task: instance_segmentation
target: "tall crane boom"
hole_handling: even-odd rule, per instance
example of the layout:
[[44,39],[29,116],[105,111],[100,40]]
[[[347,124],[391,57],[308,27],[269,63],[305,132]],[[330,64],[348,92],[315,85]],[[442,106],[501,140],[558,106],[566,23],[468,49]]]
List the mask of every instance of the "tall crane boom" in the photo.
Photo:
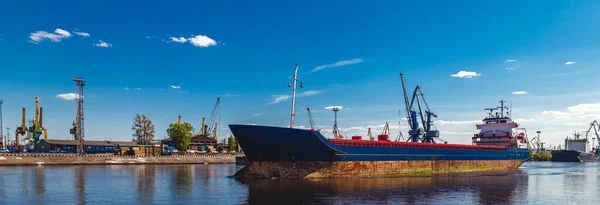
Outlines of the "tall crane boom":
[[403,91],[405,104],[406,114],[406,118],[411,129],[415,129],[415,127],[413,127],[411,112],[408,99],[408,95],[406,89],[405,82],[403,77],[403,73],[401,72],[400,71],[400,75]]
[[[410,127],[409,136],[409,141],[415,142],[422,141],[420,142],[434,143],[439,137],[439,131],[433,127],[435,127],[432,122],[432,117],[437,118],[436,114],[432,112],[428,105],[422,92],[420,86],[416,86],[413,92],[410,102],[409,102],[405,84],[403,76],[403,73],[400,73],[404,95],[406,110],[407,121],[408,121]],[[419,128],[419,118],[423,129]],[[413,109],[416,101],[417,110]],[[419,115],[417,118],[417,114]]]
[[309,123],[310,129],[315,129],[315,124],[311,113],[310,108],[307,107],[307,111],[309,120]]
[[600,136],[598,132],[600,129],[600,125],[595,119],[591,124],[590,122],[590,126],[587,132],[586,133],[586,138],[588,138],[588,133],[593,129],[594,131],[594,135],[595,133],[596,139],[598,139],[600,142]]
[[209,134],[216,139],[217,139],[217,134],[216,136],[218,122],[217,121],[218,110],[219,110],[220,97],[218,97],[215,105],[212,112],[210,117],[208,120],[208,125],[204,131],[205,134]]

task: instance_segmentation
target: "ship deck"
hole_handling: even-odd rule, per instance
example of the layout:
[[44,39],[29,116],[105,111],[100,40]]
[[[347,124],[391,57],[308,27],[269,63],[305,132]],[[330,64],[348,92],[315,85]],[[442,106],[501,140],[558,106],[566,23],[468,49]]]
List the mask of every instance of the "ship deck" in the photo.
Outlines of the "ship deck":
[[474,150],[506,150],[506,147],[500,146],[488,146],[476,145],[454,144],[446,144],[426,143],[404,142],[380,141],[359,140],[343,139],[328,139],[329,141],[338,146],[356,146],[379,147],[385,147],[408,148],[442,148],[451,149]]

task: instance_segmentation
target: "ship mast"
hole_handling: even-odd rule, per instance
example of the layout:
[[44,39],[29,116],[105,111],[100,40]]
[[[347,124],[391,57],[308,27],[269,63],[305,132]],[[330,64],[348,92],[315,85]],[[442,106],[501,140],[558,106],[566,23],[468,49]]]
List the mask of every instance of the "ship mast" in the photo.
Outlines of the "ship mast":
[[298,66],[296,65],[293,78],[293,85],[292,100],[291,113],[290,124],[290,128],[294,128],[294,124],[295,108],[296,89],[297,79]]

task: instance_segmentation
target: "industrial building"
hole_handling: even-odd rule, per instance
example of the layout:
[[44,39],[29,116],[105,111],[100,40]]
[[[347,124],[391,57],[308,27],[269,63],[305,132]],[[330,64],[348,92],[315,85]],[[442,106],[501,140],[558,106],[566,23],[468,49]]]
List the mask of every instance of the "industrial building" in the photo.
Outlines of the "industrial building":
[[[47,140],[43,139],[35,145],[35,152],[43,152],[76,153],[79,145],[79,140]],[[117,149],[118,145],[136,145],[136,142],[128,141],[95,141],[85,140],[86,153],[113,153]]]
[[[209,151],[210,147],[215,148],[217,147],[217,140],[213,138],[202,135],[196,135],[191,138],[191,141],[188,147],[188,150],[203,151]],[[173,146],[174,148],[175,144],[172,139],[168,138],[161,141],[161,144],[167,146]]]

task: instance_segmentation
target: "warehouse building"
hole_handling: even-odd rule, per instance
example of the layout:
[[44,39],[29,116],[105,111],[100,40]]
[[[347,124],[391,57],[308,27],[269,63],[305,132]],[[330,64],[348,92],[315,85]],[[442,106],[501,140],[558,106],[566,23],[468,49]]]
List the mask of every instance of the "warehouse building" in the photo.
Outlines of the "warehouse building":
[[[210,149],[215,149],[217,146],[217,140],[206,136],[200,135],[196,135],[191,138],[191,141],[188,147],[188,150],[203,151],[210,151]],[[161,141],[161,147],[164,146],[175,147],[175,143],[172,139],[168,138]]]

